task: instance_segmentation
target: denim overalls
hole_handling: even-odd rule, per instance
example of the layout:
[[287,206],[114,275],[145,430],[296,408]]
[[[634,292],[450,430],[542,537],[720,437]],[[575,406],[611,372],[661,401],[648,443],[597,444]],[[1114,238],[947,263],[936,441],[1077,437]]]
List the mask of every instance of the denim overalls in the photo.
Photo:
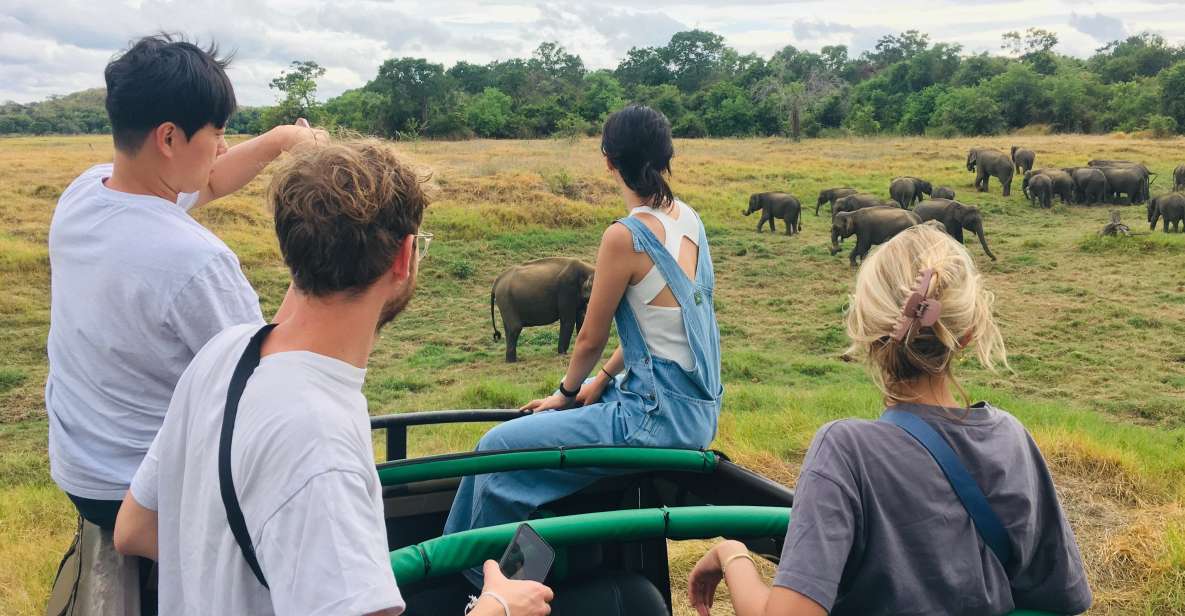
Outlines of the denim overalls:
[[[700,220],[696,280],[690,280],[655,235],[635,216],[617,220],[632,232],[634,251],[648,253],[678,302],[695,365],[689,372],[672,361],[652,356],[635,317],[624,296],[617,307],[615,318],[626,369],[605,390],[600,402],[570,410],[542,412],[506,422],[491,429],[478,443],[477,451],[588,445],[618,445],[699,449],[707,447],[715,436],[722,395],[719,334],[715,317],[713,297],[715,278],[703,224]],[[621,474],[622,470],[588,468],[515,471],[465,477],[461,481],[443,533],[447,534],[526,519],[539,506],[577,492],[600,478]]]

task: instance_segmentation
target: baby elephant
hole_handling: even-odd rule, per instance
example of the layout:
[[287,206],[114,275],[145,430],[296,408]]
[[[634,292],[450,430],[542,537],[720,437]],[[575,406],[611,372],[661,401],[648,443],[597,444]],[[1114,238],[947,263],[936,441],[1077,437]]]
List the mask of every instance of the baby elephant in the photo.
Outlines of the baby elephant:
[[935,199],[945,199],[954,200],[956,194],[954,190],[946,186],[942,186],[934,189],[932,196]]
[[558,352],[562,354],[567,352],[573,331],[580,328],[591,293],[594,270],[592,266],[578,259],[562,257],[552,257],[527,262],[507,269],[494,282],[490,298],[490,310],[495,342],[502,338],[494,319],[495,302],[501,314],[506,332],[506,362],[517,362],[517,342],[523,327],[548,325],[560,320]]
[[801,205],[798,199],[788,193],[776,192],[766,192],[751,195],[748,208],[744,213],[745,217],[759,210],[763,212],[757,227],[759,234],[767,220],[772,234],[775,231],[774,219],[780,219],[784,221],[786,229],[785,234],[792,235],[801,231]]
[[831,255],[837,254],[841,249],[839,243],[841,239],[856,235],[856,246],[849,255],[850,266],[856,267],[858,261],[867,255],[872,246],[884,243],[903,230],[922,222],[918,215],[911,211],[893,207],[878,206],[865,208],[851,212],[839,212],[833,217],[831,236],[832,240]]
[[1163,231],[1168,234],[1171,222],[1173,232],[1185,231],[1185,193],[1175,192],[1156,196],[1148,201],[1147,207],[1148,219],[1151,230],[1155,230],[1158,220],[1163,216]]

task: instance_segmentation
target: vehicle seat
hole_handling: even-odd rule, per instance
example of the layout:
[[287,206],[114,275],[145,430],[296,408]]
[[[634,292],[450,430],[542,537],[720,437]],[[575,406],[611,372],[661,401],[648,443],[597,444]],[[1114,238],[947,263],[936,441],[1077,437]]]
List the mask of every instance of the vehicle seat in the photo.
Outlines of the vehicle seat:
[[649,580],[637,573],[617,571],[581,580],[569,580],[555,588],[555,597],[552,604],[552,616],[669,616],[670,612],[660,592]]

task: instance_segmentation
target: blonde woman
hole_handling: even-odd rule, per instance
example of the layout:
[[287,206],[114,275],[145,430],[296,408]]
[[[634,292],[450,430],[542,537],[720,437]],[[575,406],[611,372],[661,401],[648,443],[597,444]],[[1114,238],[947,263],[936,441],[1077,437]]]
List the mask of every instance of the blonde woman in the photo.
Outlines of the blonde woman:
[[689,597],[701,616],[708,616],[717,584],[726,581],[737,616],[775,616],[841,614],[1002,614],[1018,608],[1077,614],[1091,606],[1091,596],[1076,541],[1061,509],[1048,469],[1033,439],[1012,415],[985,402],[971,404],[951,371],[954,358],[966,349],[989,369],[1005,362],[1004,342],[992,316],[993,297],[964,247],[933,225],[920,225],[901,233],[868,259],[859,272],[846,321],[852,352],[863,355],[884,396],[886,411],[879,421],[848,419],[828,423],[817,432],[805,458],[797,484],[794,508],[772,590],[765,586],[743,544],[729,540],[716,545],[695,566],[689,580]]

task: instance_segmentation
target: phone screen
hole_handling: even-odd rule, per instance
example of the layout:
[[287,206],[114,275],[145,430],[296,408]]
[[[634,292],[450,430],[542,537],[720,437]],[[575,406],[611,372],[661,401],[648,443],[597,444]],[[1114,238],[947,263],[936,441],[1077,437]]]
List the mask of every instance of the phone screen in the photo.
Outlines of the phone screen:
[[499,562],[500,569],[505,576],[511,579],[536,581],[541,583],[546,579],[554,560],[554,550],[526,523],[520,524],[511,543],[507,548]]

